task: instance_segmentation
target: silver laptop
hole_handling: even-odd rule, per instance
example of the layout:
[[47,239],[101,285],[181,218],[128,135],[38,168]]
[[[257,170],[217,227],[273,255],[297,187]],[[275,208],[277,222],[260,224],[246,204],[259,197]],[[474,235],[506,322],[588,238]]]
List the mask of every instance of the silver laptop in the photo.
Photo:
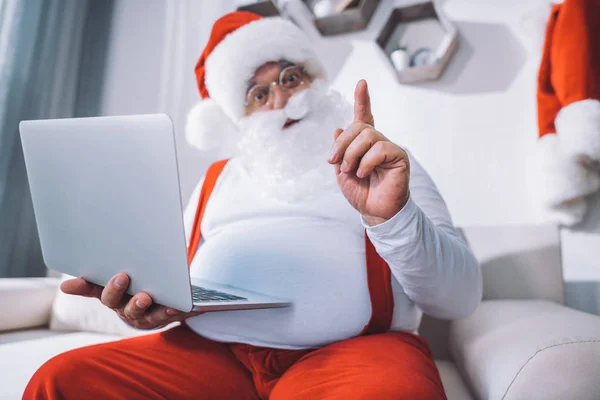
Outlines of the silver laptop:
[[147,292],[157,303],[184,311],[196,310],[211,311],[283,307],[291,305],[288,301],[230,286],[225,282],[216,283],[190,278],[188,266],[174,134],[172,122],[167,114],[27,121],[20,122],[20,131],[27,172],[44,260],[48,268],[83,278],[102,286],[118,272],[125,272],[132,278],[128,293]]

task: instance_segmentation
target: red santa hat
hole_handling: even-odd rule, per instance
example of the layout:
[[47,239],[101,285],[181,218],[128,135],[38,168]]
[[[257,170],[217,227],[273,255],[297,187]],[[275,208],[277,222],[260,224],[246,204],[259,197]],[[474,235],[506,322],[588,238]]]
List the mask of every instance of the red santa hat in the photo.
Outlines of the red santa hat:
[[542,58],[539,71],[537,95],[539,136],[534,154],[533,193],[547,219],[569,226],[582,220],[587,208],[585,196],[600,189],[600,172],[597,167],[600,160],[600,0],[566,0],[561,4],[554,4],[547,24]]
[[186,128],[186,139],[193,146],[202,150],[206,150],[219,147],[228,136],[235,133],[239,119],[244,115],[244,105],[248,83],[258,68],[265,63],[284,60],[302,65],[314,77],[325,78],[325,72],[309,39],[304,32],[291,22],[280,17],[265,18],[250,12],[241,11],[229,13],[215,22],[208,42],[196,65],[195,72],[199,91],[202,99],[189,113]]

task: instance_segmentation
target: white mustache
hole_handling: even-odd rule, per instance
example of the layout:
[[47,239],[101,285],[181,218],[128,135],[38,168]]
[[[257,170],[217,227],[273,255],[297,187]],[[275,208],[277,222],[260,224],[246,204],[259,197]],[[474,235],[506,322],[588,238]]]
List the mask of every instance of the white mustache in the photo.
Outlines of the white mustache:
[[[292,95],[283,109],[258,112],[241,119],[239,124],[241,136],[237,144],[240,158],[259,188],[269,197],[275,197],[285,201],[295,201],[323,191],[335,190],[337,186],[332,168],[326,161],[326,154],[332,143],[334,130],[349,123],[352,117],[350,104],[344,101],[340,95],[327,91],[324,87],[313,82],[312,86]],[[284,128],[285,123],[288,119],[301,121]]]
[[311,105],[314,106],[314,93],[312,89],[308,88],[291,96],[288,102],[284,108],[284,111],[288,118],[295,120],[300,120],[306,117],[310,113],[311,109]]
[[287,119],[298,120],[302,120],[311,114],[314,110],[318,110],[323,100],[321,95],[323,84],[317,81],[310,87],[296,93],[291,96],[283,109],[265,111],[261,111],[259,116],[254,117],[256,114],[241,119],[240,122],[242,130],[252,127],[254,122],[260,120],[260,124],[265,124],[267,129],[283,127]]

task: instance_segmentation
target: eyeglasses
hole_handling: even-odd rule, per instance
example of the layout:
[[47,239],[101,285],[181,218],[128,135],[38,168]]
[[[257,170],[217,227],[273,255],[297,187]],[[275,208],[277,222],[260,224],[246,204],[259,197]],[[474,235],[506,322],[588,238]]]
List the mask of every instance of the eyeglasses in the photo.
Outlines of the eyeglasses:
[[272,89],[274,86],[278,86],[285,91],[292,90],[305,84],[305,80],[309,78],[304,68],[300,66],[289,66],[281,70],[277,82],[273,82],[270,84],[259,84],[254,86],[248,90],[246,98],[245,106],[254,109],[260,108],[267,104],[271,96]]

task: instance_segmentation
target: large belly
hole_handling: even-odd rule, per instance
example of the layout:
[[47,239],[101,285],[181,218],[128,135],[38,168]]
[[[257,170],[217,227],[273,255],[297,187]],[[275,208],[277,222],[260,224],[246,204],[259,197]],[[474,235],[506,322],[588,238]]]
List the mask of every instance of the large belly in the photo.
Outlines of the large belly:
[[318,347],[339,340],[357,335],[368,321],[371,309],[366,277],[366,266],[363,234],[359,230],[351,229],[331,220],[303,217],[253,221],[244,221],[226,225],[208,237],[198,251],[191,266],[192,276],[227,284],[291,300],[293,304],[290,308],[241,311],[212,312],[187,320],[190,327],[200,334],[215,340],[241,342],[262,346],[286,348]]

